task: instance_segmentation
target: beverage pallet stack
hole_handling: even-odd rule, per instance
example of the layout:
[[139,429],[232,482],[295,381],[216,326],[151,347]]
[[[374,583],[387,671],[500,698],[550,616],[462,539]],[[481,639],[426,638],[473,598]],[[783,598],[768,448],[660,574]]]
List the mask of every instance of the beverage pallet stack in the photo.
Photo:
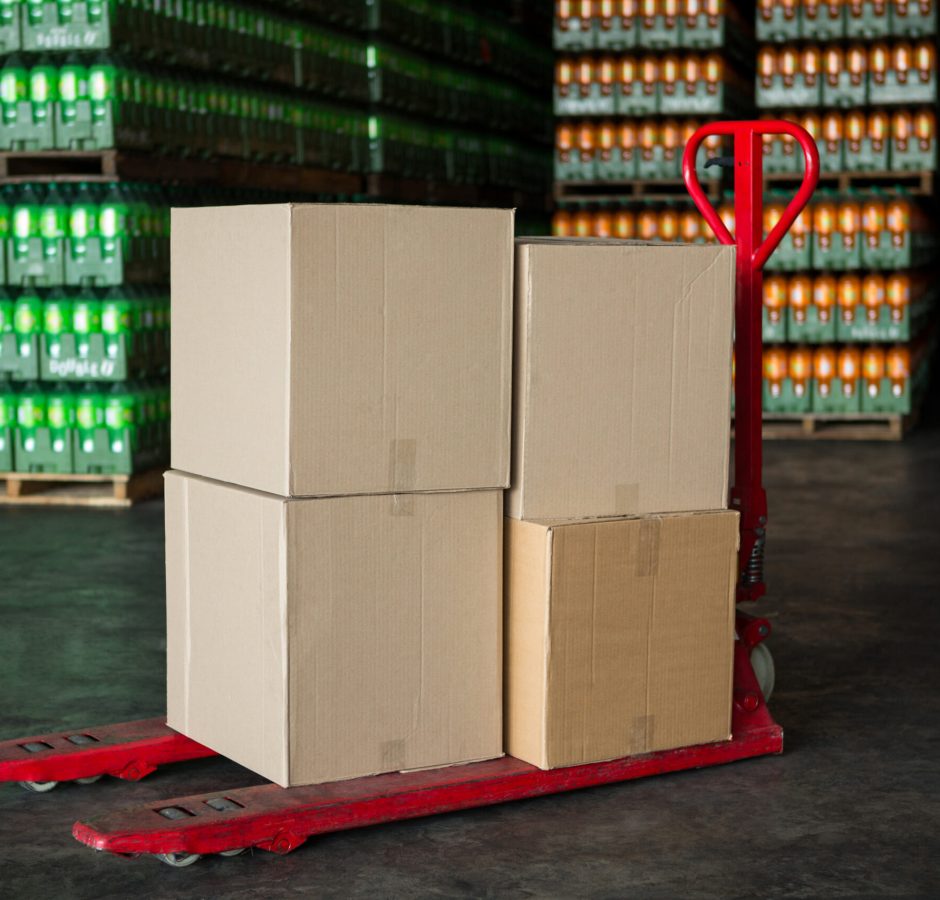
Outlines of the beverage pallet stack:
[[[937,9],[934,1],[758,3],[755,28],[759,42],[755,100],[763,116],[799,121],[818,142],[822,175],[813,206],[805,212],[768,265],[764,283],[764,417],[775,421],[770,434],[824,437],[899,438],[915,415],[928,381],[935,340],[936,278],[930,273],[937,249],[934,174],[937,164]],[[802,161],[791,139],[768,139],[763,148],[769,186],[789,194],[802,175]],[[772,203],[767,209],[768,227],[777,219],[781,207]],[[863,422],[882,425],[875,433]]]
[[548,108],[540,105],[551,76],[551,54],[533,34],[550,25],[531,2],[438,0],[357,0],[341,4],[294,0],[271,3],[197,0],[186,4],[142,4],[133,0],[1,0],[0,5],[0,479],[8,482],[4,502],[51,502],[57,482],[101,480],[104,491],[80,490],[100,502],[133,500],[140,476],[167,463],[169,439],[169,232],[171,207],[326,199],[516,206],[522,215],[545,216],[550,177]]

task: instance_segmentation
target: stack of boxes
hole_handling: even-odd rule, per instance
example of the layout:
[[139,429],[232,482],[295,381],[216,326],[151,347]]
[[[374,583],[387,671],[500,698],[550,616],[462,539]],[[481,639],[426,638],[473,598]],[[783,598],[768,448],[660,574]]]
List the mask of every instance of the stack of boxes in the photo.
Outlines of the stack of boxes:
[[[283,786],[493,758],[502,753],[501,640],[502,489],[508,484],[511,347],[512,212],[343,205],[279,205],[178,211],[173,221],[173,472],[167,476],[168,724]],[[207,360],[204,334],[216,337]]]
[[516,260],[513,462],[512,485],[507,496],[506,590],[506,752],[543,768],[556,768],[729,738],[738,515],[727,510],[729,438],[726,411],[729,403],[735,251],[725,247],[530,240],[518,244]]
[[[526,239],[513,246],[511,211],[341,205],[280,205],[176,211],[173,223],[173,471],[167,475],[168,725],[286,787],[511,755],[546,769],[729,739],[738,515],[727,509],[734,251],[727,247]],[[206,357],[205,333],[213,333],[212,358]]]

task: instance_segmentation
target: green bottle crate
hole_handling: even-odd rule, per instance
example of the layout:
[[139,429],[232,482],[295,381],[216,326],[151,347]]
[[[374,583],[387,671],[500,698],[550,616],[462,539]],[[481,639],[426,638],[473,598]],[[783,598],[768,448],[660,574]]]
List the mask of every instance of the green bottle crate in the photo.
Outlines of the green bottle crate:
[[861,413],[882,413],[909,414],[912,410],[912,399],[913,391],[910,379],[902,385],[894,385],[891,379],[884,377],[877,382],[866,382],[861,393]]
[[633,49],[638,45],[638,34],[639,30],[636,17],[609,16],[597,15],[594,35],[596,47],[603,51],[621,51]]
[[726,83],[708,84],[702,79],[692,85],[682,80],[672,85],[660,84],[659,111],[667,115],[687,114],[692,115],[720,115],[727,112],[726,99],[727,87]]
[[807,390],[805,385],[797,386],[790,377],[786,377],[776,386],[772,385],[768,380],[764,378],[762,396],[762,408],[765,413],[776,414],[789,414],[809,412],[811,407],[811,391]]
[[[601,45],[597,42],[598,31],[594,17],[589,15],[582,18],[574,16],[565,21],[564,27],[556,17],[553,28],[553,48],[562,51],[585,51]],[[575,4],[576,7],[583,4]]]
[[0,0],[0,54],[14,53],[21,49],[21,20],[22,0]]
[[894,69],[886,71],[881,78],[873,74],[869,76],[868,100],[872,105],[887,104],[933,104],[937,102],[937,82],[936,69],[932,70],[928,79],[924,81],[916,70],[909,71],[905,80],[900,78]]
[[889,145],[887,140],[876,140],[866,136],[857,142],[845,140],[844,170],[852,172],[879,171],[886,171],[889,167]]
[[625,112],[622,108],[618,110],[617,98],[613,85],[602,85],[593,81],[590,85],[584,86],[573,84],[565,91],[556,85],[554,89],[554,108],[555,114],[560,116],[575,115],[613,115],[617,112]]
[[800,40],[801,25],[798,6],[794,3],[791,7],[778,3],[774,3],[769,10],[764,8],[758,8],[755,25],[755,34],[757,41],[779,43]]
[[74,460],[71,445],[67,444],[58,449],[60,445],[49,428],[38,428],[27,434],[21,429],[17,428],[14,435],[13,450],[14,471],[20,473],[41,473],[68,474],[74,471]]
[[794,143],[777,138],[764,143],[762,161],[763,171],[768,174],[776,174],[780,173],[795,174],[799,171],[799,160]]
[[[895,317],[887,306],[882,306],[873,319],[863,307],[856,308],[851,318],[844,312],[839,318],[837,325],[837,340],[844,343],[863,342],[905,342],[910,340],[923,320],[924,310],[909,309],[903,312],[900,317]],[[912,321],[918,322],[918,326],[912,329]]]
[[800,9],[801,31],[801,38],[810,41],[836,41],[845,37],[846,27],[846,8],[840,0],[822,0],[815,8],[815,16],[804,6]]
[[89,50],[107,49],[112,45],[112,17],[125,13],[123,7],[131,4],[110,2],[106,0],[24,0],[22,19],[22,44],[24,49],[34,51]]
[[811,408],[813,412],[826,413],[859,413],[861,409],[861,398],[860,381],[843,382],[841,378],[837,376],[832,378],[828,387],[822,385],[817,378],[813,380]]
[[788,108],[819,107],[822,102],[822,78],[818,76],[807,76],[803,73],[799,72],[794,75],[790,84],[785,83],[783,76],[775,75],[766,82],[759,75],[756,84],[756,103],[759,108]]
[[862,39],[866,40],[887,37],[891,32],[890,0],[856,0],[846,10],[845,29],[846,37],[850,39]]
[[[0,472],[9,472],[13,471],[13,467],[14,429],[8,426],[0,426]],[[0,404],[3,404],[3,399],[0,395]],[[0,385],[0,392],[2,392],[2,385]]]
[[[825,173],[832,172],[840,172],[845,170],[846,160],[844,140],[825,140],[820,138],[816,140],[820,163],[820,171]],[[801,172],[804,170],[802,153],[798,153],[797,171]]]
[[812,246],[812,266],[817,269],[825,271],[853,271],[862,267],[862,241],[834,231],[827,242],[819,233],[813,233]]
[[822,79],[822,104],[826,107],[837,107],[843,109],[851,109],[866,105],[868,94],[868,78],[866,72],[854,75],[847,71],[842,71],[835,75],[825,74]]
[[801,238],[795,239],[792,233],[787,232],[781,240],[779,244],[765,265],[765,269],[772,272],[793,271],[803,271],[811,268],[811,256],[812,241]]
[[611,177],[608,175],[599,175],[599,165],[596,161],[595,154],[584,153],[576,147],[568,151],[556,151],[554,166],[554,178],[558,181],[577,181],[601,179]]
[[835,317],[830,314],[821,314],[817,306],[811,304],[805,311],[805,315],[800,315],[800,311],[788,306],[786,329],[788,339],[793,342],[810,343],[832,343],[836,338],[837,329]]
[[[117,146],[116,111],[120,108],[117,96],[117,70],[108,62],[99,62],[87,68],[79,63],[71,62],[60,67],[58,77],[58,99],[55,116],[57,148],[78,150],[108,149]],[[124,73],[124,93],[129,92],[131,85]],[[132,121],[127,123],[129,129],[140,128],[139,124]]]
[[11,57],[0,71],[0,150],[41,150],[54,148],[54,116],[56,84],[56,68],[43,63],[27,68],[17,57]]
[[936,249],[936,241],[931,233],[908,231],[894,237],[885,229],[878,240],[869,235],[862,243],[862,264],[867,268],[888,271],[895,271],[917,267],[930,261]]
[[684,15],[681,20],[680,42],[683,47],[700,50],[719,50],[727,46],[728,28],[728,16],[723,11],[713,22],[704,11],[699,11],[695,16]]
[[932,2],[922,4],[916,0],[908,0],[908,2],[899,2],[895,1],[892,5],[890,26],[891,34],[899,37],[918,38],[936,36],[938,27],[936,0]]
[[659,112],[661,87],[660,83],[646,84],[638,78],[631,83],[624,83],[620,85],[616,95],[616,111],[618,115],[627,116],[643,116],[654,115]]
[[639,150],[637,154],[636,177],[640,179],[660,180],[675,179],[680,177],[680,156],[675,150],[668,150],[658,143],[652,147]]
[[642,48],[647,48],[657,50],[666,50],[681,47],[681,31],[679,18],[669,17],[658,11],[654,16],[639,16],[639,26],[637,34],[637,45]]
[[596,179],[603,181],[623,181],[637,179],[639,151],[632,148],[626,149],[616,146],[611,149],[597,149],[595,162]]
[[165,450],[146,447],[138,448],[139,434],[147,433],[145,428],[138,432],[128,429],[116,432],[103,428],[98,428],[80,438],[77,429],[73,434],[73,469],[76,474],[127,475],[147,469],[165,462],[167,455]]
[[934,171],[937,167],[937,142],[936,137],[929,140],[919,140],[913,137],[903,141],[893,137],[890,143],[890,168],[894,171],[902,172],[907,171]]
[[0,377],[5,377],[18,382],[35,380],[40,377],[39,364],[39,338],[35,335],[29,338],[25,338],[12,334],[2,334],[0,338]]

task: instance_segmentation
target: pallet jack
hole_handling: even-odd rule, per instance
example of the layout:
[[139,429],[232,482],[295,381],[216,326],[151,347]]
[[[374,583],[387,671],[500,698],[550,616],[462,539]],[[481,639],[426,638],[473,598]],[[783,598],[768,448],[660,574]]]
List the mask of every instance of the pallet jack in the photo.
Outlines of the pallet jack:
[[[285,855],[317,834],[505,802],[783,752],[783,731],[765,705],[773,686],[773,661],[764,643],[771,630],[768,620],[739,611],[736,617],[731,740],[603,762],[545,771],[511,757],[432,770],[390,774],[290,789],[267,785],[169,799],[122,809],[77,822],[72,833],[77,840],[95,849],[125,856],[154,855],[173,867],[189,866],[205,854],[237,855],[252,847]],[[816,145],[806,130],[786,121],[716,122],[700,128],[690,139],[683,156],[683,176],[692,199],[722,244],[736,245],[736,444],[731,506],[741,513],[737,602],[753,602],[765,594],[763,568],[768,507],[761,477],[762,267],[812,195],[818,181],[819,161]],[[64,733],[47,734],[0,743],[0,781],[16,781],[32,791],[46,792],[65,780],[87,784],[107,775],[134,782],[166,764],[217,755],[213,751],[173,731],[159,718]],[[787,134],[799,144],[806,159],[802,186],[765,240],[763,233],[762,136]],[[732,235],[703,192],[694,169],[699,147],[710,134],[733,139],[734,155],[707,161],[734,169],[736,235]]]

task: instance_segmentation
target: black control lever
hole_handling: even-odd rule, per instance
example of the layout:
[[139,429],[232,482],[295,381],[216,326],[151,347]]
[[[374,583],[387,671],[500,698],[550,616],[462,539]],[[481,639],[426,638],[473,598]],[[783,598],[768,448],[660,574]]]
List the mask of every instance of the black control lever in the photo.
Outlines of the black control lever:
[[705,167],[706,169],[712,166],[718,166],[728,168],[733,168],[735,160],[734,155],[728,156],[715,157],[708,159],[705,163]]

